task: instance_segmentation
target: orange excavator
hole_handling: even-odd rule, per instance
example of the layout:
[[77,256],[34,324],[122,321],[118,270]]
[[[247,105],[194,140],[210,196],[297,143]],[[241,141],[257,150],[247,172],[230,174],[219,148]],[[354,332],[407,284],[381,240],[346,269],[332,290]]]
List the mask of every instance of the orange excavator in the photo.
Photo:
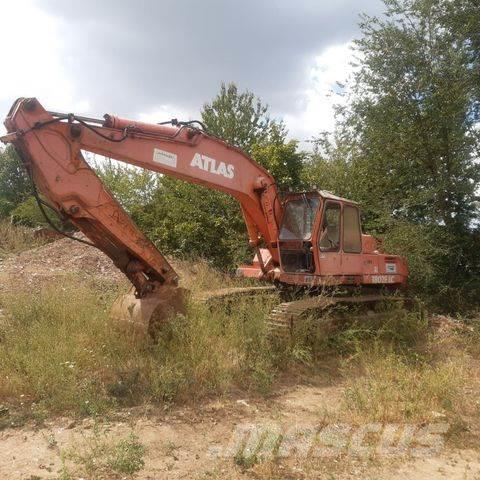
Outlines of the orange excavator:
[[[13,105],[4,123],[8,132],[0,140],[14,146],[27,170],[34,186],[34,193],[41,209],[50,208],[85,234],[88,240],[81,240],[102,250],[128,278],[133,286],[132,292],[118,300],[115,307],[116,315],[134,323],[139,323],[152,329],[175,313],[184,311],[186,293],[178,285],[178,276],[168,261],[155,246],[137,227],[85,160],[82,151],[87,151],[227,193],[239,200],[250,244],[256,253],[252,264],[238,267],[238,274],[270,283],[283,290],[302,292],[302,298],[282,303],[275,308],[269,319],[271,329],[286,332],[297,318],[312,308],[323,309],[333,304],[372,304],[382,299],[381,291],[401,289],[406,286],[408,272],[405,260],[398,256],[381,253],[373,236],[362,234],[359,208],[355,202],[321,191],[280,194],[273,176],[243,151],[208,133],[200,121],[180,122],[172,119],[170,125],[145,123],[107,115],[100,119],[48,111],[34,98],[20,98]],[[334,297],[320,294],[328,287],[334,287],[340,294]]]

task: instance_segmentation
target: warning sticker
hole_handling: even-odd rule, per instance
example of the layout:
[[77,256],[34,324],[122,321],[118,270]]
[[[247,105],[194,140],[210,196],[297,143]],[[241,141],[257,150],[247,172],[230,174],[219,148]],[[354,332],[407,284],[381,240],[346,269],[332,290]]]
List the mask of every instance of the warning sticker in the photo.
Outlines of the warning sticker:
[[389,273],[396,273],[396,264],[394,263],[386,263],[386,272]]
[[156,163],[165,165],[171,167],[176,168],[177,166],[177,155],[160,149],[154,148],[153,157],[153,161]]

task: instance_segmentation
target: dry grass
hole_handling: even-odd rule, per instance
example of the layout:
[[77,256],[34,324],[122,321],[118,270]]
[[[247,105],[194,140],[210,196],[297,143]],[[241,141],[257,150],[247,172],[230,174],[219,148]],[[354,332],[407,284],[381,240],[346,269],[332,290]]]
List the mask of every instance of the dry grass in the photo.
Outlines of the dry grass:
[[423,315],[385,305],[386,309],[381,319],[371,319],[367,316],[354,323],[337,324],[335,329],[310,327],[315,323],[315,316],[307,321],[303,331],[299,329],[296,341],[290,348],[290,359],[295,359],[315,371],[316,366],[329,368],[330,380],[342,385],[343,397],[340,409],[332,415],[341,417],[334,419],[359,424],[366,422],[420,422],[443,418],[457,421],[459,416],[480,417],[479,403],[471,404],[480,390],[480,383],[475,373],[478,367],[480,327],[440,333]]
[[0,259],[9,254],[21,252],[43,244],[44,241],[35,237],[33,230],[25,227],[13,225],[9,222],[4,220],[0,221]]
[[386,423],[391,422],[418,422],[429,421],[440,416],[451,416],[460,410],[463,401],[462,388],[468,380],[466,360],[454,359],[432,364],[420,360],[412,361],[392,351],[374,349],[365,351],[357,357],[355,367],[346,372],[347,379],[344,394],[344,412],[355,422],[369,421]]
[[[367,320],[342,326],[318,338],[310,335],[274,349],[266,339],[264,321],[275,301],[275,297],[239,300],[234,306],[217,307],[212,311],[194,301],[189,305],[187,315],[174,318],[162,332],[156,345],[130,335],[109,319],[109,307],[122,288],[116,283],[67,275],[55,280],[38,291],[0,295],[0,307],[6,319],[0,325],[0,403],[12,408],[25,408],[33,414],[69,412],[84,415],[94,415],[122,405],[135,405],[151,402],[194,402],[211,395],[223,395],[238,388],[265,394],[271,392],[279,372],[288,368],[289,381],[323,371],[326,363],[330,368],[328,380],[344,385],[343,401],[339,412],[343,420],[359,423],[369,421],[392,422],[428,421],[440,414],[450,418],[468,414],[472,418],[479,416],[478,404],[467,400],[478,393],[477,382],[472,381],[473,365],[479,355],[478,342],[480,327],[462,336],[452,333],[452,340],[440,342],[423,317],[398,310],[389,311],[380,323]],[[203,290],[234,285],[236,280],[215,272],[202,262],[179,265],[191,289]]]
[[0,331],[0,402],[18,405],[22,403],[37,409],[59,412],[65,411],[92,414],[120,404],[136,404],[149,401],[195,400],[212,393],[220,394],[234,387],[267,391],[272,383],[274,373],[263,333],[264,316],[269,310],[268,302],[263,299],[238,301],[234,311],[210,311],[202,305],[189,304],[187,316],[176,316],[162,333],[157,344],[130,335],[110,320],[108,314],[111,303],[118,293],[118,286],[104,281],[86,282],[72,276],[54,282],[37,292],[4,295],[0,300],[0,305],[7,320]]
[[251,284],[258,285],[254,280],[247,279],[239,277],[233,277],[230,275],[214,269],[205,260],[187,261],[171,259],[175,269],[179,274],[181,286],[189,290],[194,296],[202,292],[235,287],[243,287]]

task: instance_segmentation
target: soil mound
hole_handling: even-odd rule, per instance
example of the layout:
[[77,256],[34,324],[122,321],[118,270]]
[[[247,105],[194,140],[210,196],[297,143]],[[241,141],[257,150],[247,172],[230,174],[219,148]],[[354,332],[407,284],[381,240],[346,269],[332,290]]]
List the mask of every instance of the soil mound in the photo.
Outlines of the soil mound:
[[[9,289],[13,286],[21,289],[38,285],[52,277],[74,273],[86,278],[92,276],[119,281],[124,279],[123,275],[106,255],[98,249],[68,238],[61,239],[21,253],[7,257],[0,262],[0,290]],[[79,235],[78,238],[86,238]]]

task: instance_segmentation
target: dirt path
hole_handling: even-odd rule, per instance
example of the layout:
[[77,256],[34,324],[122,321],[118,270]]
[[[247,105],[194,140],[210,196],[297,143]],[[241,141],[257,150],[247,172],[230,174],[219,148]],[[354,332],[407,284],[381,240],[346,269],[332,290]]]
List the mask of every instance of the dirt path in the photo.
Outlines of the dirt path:
[[[270,425],[290,428],[295,425],[324,425],[326,412],[335,412],[342,387],[300,386],[286,390],[270,401],[243,398],[207,403],[196,408],[175,408],[170,411],[149,408],[122,411],[118,419],[96,423],[90,418],[76,423],[70,419],[57,419],[39,429],[28,427],[0,431],[0,479],[44,479],[59,478],[62,467],[62,456],[67,457],[66,466],[72,478],[127,478],[99,468],[88,475],[85,468],[88,460],[72,460],[71,455],[99,450],[99,445],[127,437],[133,431],[145,447],[144,466],[135,477],[141,479],[234,479],[238,478],[341,479],[359,478],[388,480],[392,479],[453,479],[472,480],[480,478],[480,456],[477,452],[452,450],[445,446],[438,454],[416,458],[360,458],[348,455],[335,455],[328,458],[311,458],[293,454],[276,461],[267,456],[249,465],[242,461],[243,457],[235,459],[231,446],[238,446],[238,438],[252,439],[238,434],[251,427]],[[92,454],[95,461],[101,463],[102,459]]]

